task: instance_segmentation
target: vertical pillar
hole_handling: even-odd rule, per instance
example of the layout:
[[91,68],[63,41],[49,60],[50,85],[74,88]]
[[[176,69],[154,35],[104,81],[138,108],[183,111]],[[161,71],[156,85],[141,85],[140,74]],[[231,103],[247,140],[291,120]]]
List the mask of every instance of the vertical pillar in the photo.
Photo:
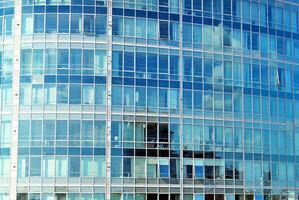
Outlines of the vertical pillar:
[[19,110],[19,91],[20,69],[20,64],[21,30],[21,18],[22,4],[21,0],[14,0],[14,16],[13,47],[13,58],[12,85],[12,96],[13,94],[12,101],[12,130],[11,137],[10,160],[10,193],[9,200],[16,200],[17,196],[17,171],[18,149],[18,132]]
[[106,115],[106,122],[107,126],[106,133],[106,173],[106,200],[110,200],[111,198],[111,102],[112,74],[112,0],[108,0],[107,2],[108,4],[107,21],[108,19],[107,45],[107,92]]
[[182,47],[183,49],[182,41],[183,37],[182,34],[183,30],[182,26],[183,12],[183,1],[179,1],[179,13],[180,17],[179,36],[179,65],[180,85],[180,91],[179,95],[180,95],[179,99],[180,105],[180,147],[180,199],[183,200],[183,116],[184,118],[183,113],[183,64]]

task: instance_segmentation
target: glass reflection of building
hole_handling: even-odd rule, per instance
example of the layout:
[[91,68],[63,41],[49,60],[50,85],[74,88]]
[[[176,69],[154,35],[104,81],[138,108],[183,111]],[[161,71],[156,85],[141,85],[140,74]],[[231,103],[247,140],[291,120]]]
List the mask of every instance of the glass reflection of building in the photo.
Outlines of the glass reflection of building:
[[0,5],[0,65],[1,75],[0,96],[1,106],[0,134],[0,199],[37,200],[92,200],[183,200],[271,200],[298,199],[299,193],[299,24],[298,20],[299,4],[298,0],[135,0],[1,0]]

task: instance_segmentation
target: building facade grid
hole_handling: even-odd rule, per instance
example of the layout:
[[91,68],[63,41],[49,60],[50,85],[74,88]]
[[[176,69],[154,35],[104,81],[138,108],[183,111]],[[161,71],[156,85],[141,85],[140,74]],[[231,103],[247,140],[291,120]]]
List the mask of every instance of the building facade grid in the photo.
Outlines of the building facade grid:
[[83,0],[32,0],[0,1],[0,68],[1,72],[0,103],[1,111],[0,128],[0,176],[4,181],[0,183],[0,199],[37,200],[95,199],[124,200],[271,200],[298,199],[299,195],[299,27],[299,1],[257,0]]

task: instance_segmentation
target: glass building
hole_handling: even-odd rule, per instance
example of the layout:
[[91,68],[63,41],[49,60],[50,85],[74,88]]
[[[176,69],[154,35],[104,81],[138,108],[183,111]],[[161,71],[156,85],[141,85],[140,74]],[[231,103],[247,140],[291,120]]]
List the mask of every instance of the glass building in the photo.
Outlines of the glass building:
[[299,200],[299,0],[0,0],[0,189],[0,200],[212,200]]

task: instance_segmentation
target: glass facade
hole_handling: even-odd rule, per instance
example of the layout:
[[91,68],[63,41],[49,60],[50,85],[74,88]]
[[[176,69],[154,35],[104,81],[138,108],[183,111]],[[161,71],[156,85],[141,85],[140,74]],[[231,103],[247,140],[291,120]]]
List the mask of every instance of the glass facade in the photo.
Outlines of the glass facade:
[[299,200],[299,0],[78,0],[0,0],[0,177],[0,200],[214,200]]

